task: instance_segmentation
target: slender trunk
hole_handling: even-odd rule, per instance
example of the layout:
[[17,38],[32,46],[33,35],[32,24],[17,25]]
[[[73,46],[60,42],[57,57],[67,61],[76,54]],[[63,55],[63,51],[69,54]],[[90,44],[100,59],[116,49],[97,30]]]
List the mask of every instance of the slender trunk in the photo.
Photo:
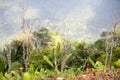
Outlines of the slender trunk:
[[[30,20],[28,23],[28,20],[25,19],[25,15],[26,11],[25,5],[23,3],[22,14],[22,24],[21,28],[24,34],[25,36],[26,34],[27,41],[23,41],[23,53],[24,67],[25,71],[28,71],[28,65],[29,67],[28,62],[28,58],[30,53],[29,48],[30,43],[31,39],[28,35],[27,37],[27,31],[29,35],[31,32]],[[27,30],[28,28],[28,32]]]
[[105,66],[107,69],[108,59],[108,40],[106,38],[106,57],[105,62]]
[[64,67],[65,63],[64,58],[65,48],[65,44],[63,42],[63,50],[61,54],[61,73],[65,72],[64,71]]
[[[23,55],[24,65],[24,69],[26,73],[28,70],[28,53],[29,51],[28,46],[24,45],[23,43]],[[26,48],[24,47],[26,46]]]
[[57,71],[57,60],[56,49],[54,52],[54,58],[55,70],[55,74]]
[[110,58],[109,65],[111,65],[112,56],[113,52],[114,44],[114,39],[112,39],[111,45],[111,49]]
[[116,40],[115,42],[116,34],[115,29],[117,24],[117,22],[113,28],[112,38],[111,45],[111,49],[110,58],[109,65],[111,65],[111,62],[113,53],[113,49],[116,43],[115,44]]
[[37,39],[36,44],[36,52],[39,53],[40,52],[39,47],[40,49],[39,42]]
[[11,68],[11,49],[10,49],[7,55],[8,65],[8,72],[10,72]]
[[39,51],[39,42],[37,36],[37,34],[33,35],[35,36],[34,44],[34,48],[36,49],[34,49],[36,52],[37,54]]
[[64,67],[63,62],[63,55],[64,53],[62,51],[61,58],[61,73],[63,73],[63,65]]
[[[23,42],[23,57],[24,67],[25,69],[25,46]],[[26,69],[25,70],[26,72]]]
[[26,56],[26,64],[25,62],[26,71],[28,71],[28,61],[29,51],[29,47],[27,43],[27,47]]

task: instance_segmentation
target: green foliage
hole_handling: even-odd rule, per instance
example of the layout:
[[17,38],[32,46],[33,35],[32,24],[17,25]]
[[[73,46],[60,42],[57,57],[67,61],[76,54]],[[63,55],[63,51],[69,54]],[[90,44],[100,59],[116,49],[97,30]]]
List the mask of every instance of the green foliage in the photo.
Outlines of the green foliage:
[[104,70],[105,68],[105,67],[101,62],[97,61],[96,64],[89,56],[89,61],[94,68],[95,69],[100,70]]
[[31,77],[35,76],[35,70],[34,65],[31,64],[29,69],[28,72]]
[[83,67],[78,67],[80,68],[73,68],[65,69],[64,73],[61,75],[67,77],[70,79],[75,75],[82,74],[83,73],[82,68]]
[[80,67],[75,70],[75,74],[82,74],[83,72],[83,67],[82,66]]
[[44,69],[42,67],[39,74],[42,79],[45,78],[46,74]]
[[115,68],[112,64],[111,69],[111,70],[116,77],[117,75],[117,73]]
[[120,47],[118,46],[117,45],[114,49],[113,54],[112,61],[115,62],[120,58],[120,53],[119,55],[120,51]]
[[5,73],[3,79],[8,80],[12,80],[12,74],[10,73]]
[[115,62],[114,63],[115,67],[119,67],[120,69],[120,59],[119,59]]
[[17,61],[22,63],[23,61],[23,56],[22,58],[23,52],[23,41],[17,40],[13,40],[11,43],[11,48],[12,46],[11,51],[11,56],[12,62],[13,62]]
[[5,60],[1,57],[0,58],[0,74],[2,71],[3,73],[6,67],[6,63]]
[[89,61],[94,68],[98,68],[97,67],[92,59],[89,57],[89,59],[88,57]]
[[94,44],[94,45],[97,49],[101,51],[105,51],[105,40],[101,39],[97,40]]
[[6,70],[7,64],[7,60],[5,54],[5,50],[2,50],[1,48],[0,53],[0,73],[4,72]]
[[53,58],[52,60],[53,54],[51,50],[48,50],[41,47],[39,50],[39,51],[34,50],[30,55],[29,58],[29,63],[34,65],[34,67],[39,69],[45,67],[43,68],[47,68],[51,69],[51,66],[45,61],[44,56],[50,57],[49,58],[52,62]]
[[89,53],[87,52],[86,45],[85,43],[78,43],[75,48],[74,53],[72,53],[72,55],[67,63],[68,65],[68,66],[77,68],[84,65],[84,64],[89,56]]
[[[73,76],[77,74],[79,74],[78,75],[83,73],[86,67],[93,67],[93,70],[104,70],[105,68],[104,64],[106,47],[105,44],[105,37],[107,36],[105,31],[102,35],[102,39],[97,40],[95,43],[91,44],[88,45],[88,44],[84,42],[72,41],[61,39],[57,32],[53,31],[48,30],[50,29],[45,28],[41,28],[39,31],[35,31],[33,34],[35,39],[31,40],[29,49],[28,50],[30,51],[29,60],[28,65],[29,63],[29,68],[28,72],[24,72],[19,68],[23,68],[24,64],[23,63],[23,41],[15,40],[12,41],[12,43],[5,46],[4,50],[1,50],[0,48],[0,80],[42,80],[46,80],[47,77],[54,76],[60,76],[69,77],[69,79],[72,79]],[[112,63],[115,67],[111,66],[111,70],[115,75],[115,68],[117,67],[120,68],[120,44],[120,35],[115,39],[118,39],[113,49]],[[7,57],[7,52],[10,51],[11,48],[11,71],[10,73],[4,71],[7,70],[7,60],[6,55]],[[64,72],[62,73],[59,71],[61,67],[61,63],[64,63]],[[110,51],[110,44],[109,42],[108,50]],[[87,66],[87,62],[89,64],[90,62],[91,66]],[[65,47],[62,46],[63,42],[65,45]],[[65,55],[61,57],[62,54],[60,54],[62,53]],[[34,47],[34,48],[31,46],[32,44]],[[110,34],[111,34],[110,30],[109,33]]]
[[45,48],[50,46],[52,41],[52,34],[49,30],[49,29],[42,27],[38,32],[34,32],[34,36],[37,38],[39,45],[40,45]]
[[104,63],[105,57],[105,49],[106,51],[105,46],[105,40],[104,39],[100,39],[96,41],[92,46],[92,51],[91,58],[94,62],[99,61]]
[[57,43],[57,46],[55,50],[56,50],[57,55],[60,55],[61,51],[61,44],[59,43]]
[[51,62],[47,56],[44,56],[44,60],[52,67],[54,67],[52,62]]
[[13,70],[17,70],[22,67],[22,64],[20,62],[16,61],[14,62],[12,62],[11,67],[12,72]]
[[74,73],[75,73],[73,68],[71,68],[69,69],[64,71],[64,76],[66,76],[70,78],[71,79],[73,77]]
[[24,72],[23,80],[30,80],[30,76],[28,72],[26,72],[25,74]]
[[104,70],[105,68],[105,66],[100,62],[98,61],[96,62],[97,70]]
[[7,72],[3,75],[0,77],[0,80],[21,80],[22,79],[22,75],[21,77],[19,73],[15,71],[10,71],[12,72],[8,73]]

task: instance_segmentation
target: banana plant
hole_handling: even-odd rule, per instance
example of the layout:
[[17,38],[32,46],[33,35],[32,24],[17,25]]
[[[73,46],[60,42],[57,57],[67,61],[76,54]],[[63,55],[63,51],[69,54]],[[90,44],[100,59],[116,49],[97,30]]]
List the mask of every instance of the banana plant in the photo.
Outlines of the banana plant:
[[46,62],[53,68],[54,68],[55,72],[59,73],[60,71],[58,69],[58,65],[57,60],[58,56],[61,52],[61,47],[59,42],[56,47],[57,48],[53,48],[52,51],[52,53],[50,53],[54,55],[54,62],[51,61],[48,56],[44,55],[46,56],[43,57]]
[[[58,43],[56,48],[53,49],[52,53],[54,56],[54,62],[51,61],[48,56],[44,55],[46,56],[43,57],[46,62],[53,68],[54,68],[54,69],[57,73],[58,75],[60,72],[58,69],[58,56],[60,56],[61,52],[61,47],[60,43]],[[70,57],[72,54],[66,54],[64,57],[64,61],[67,62],[67,61]]]
[[119,68],[120,68],[120,59],[118,59],[115,63],[114,61],[114,65]]
[[104,70],[105,68],[105,67],[101,62],[97,61],[96,63],[89,57],[88,59],[91,64],[94,68],[94,69],[99,70]]
[[4,53],[4,49],[3,52],[0,48],[0,73],[1,73],[6,69],[7,65],[7,61],[6,57]]

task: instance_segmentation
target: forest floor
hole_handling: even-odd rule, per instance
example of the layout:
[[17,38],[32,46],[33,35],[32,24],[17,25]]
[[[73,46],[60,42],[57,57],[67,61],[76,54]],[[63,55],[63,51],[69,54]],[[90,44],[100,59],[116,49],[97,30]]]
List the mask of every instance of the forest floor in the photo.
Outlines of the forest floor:
[[120,80],[120,69],[116,69],[114,72],[110,70],[100,70],[102,71],[98,70],[100,71],[89,72],[85,74],[79,75],[73,75],[73,77],[72,78],[62,77],[49,76],[48,78],[42,80]]

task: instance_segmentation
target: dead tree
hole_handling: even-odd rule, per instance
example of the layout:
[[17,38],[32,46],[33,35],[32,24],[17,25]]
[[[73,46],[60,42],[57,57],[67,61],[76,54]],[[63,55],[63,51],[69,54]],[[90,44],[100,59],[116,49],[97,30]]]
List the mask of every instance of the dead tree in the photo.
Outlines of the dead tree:
[[58,70],[57,66],[58,68],[57,59],[57,54],[55,49],[54,51],[54,61],[55,69],[55,73],[57,73],[57,68]]
[[111,65],[112,56],[113,54],[113,50],[115,46],[116,40],[116,31],[115,30],[118,23],[116,23],[113,28],[111,35],[112,36],[111,41],[111,45],[110,56],[109,65]]
[[23,58],[25,71],[28,71],[28,58],[30,53],[29,49],[32,37],[31,28],[30,22],[27,22],[29,21],[25,19],[26,9],[24,5],[23,4],[22,13],[22,26],[21,27],[23,36],[26,36],[24,38],[26,39],[24,40],[23,41]]
[[61,71],[63,74],[64,71],[65,61],[64,57],[65,57],[64,53],[65,55],[65,43],[63,41],[62,45],[63,43],[63,49],[61,55]]
[[67,54],[66,56],[66,51],[68,47],[68,41],[67,43],[68,38],[67,40],[68,31],[70,30],[67,30],[65,22],[63,23],[64,25],[64,31],[63,35],[61,35],[63,38],[62,44],[63,48],[61,54],[61,71],[63,74],[64,70],[64,69],[66,65],[66,58]]
[[8,51],[6,52],[7,54],[6,53],[8,67],[8,72],[10,72],[11,68],[11,46],[7,45],[9,46],[6,46]]
[[105,41],[105,48],[106,46],[105,53],[105,68],[107,68],[108,63],[109,51],[109,36],[110,32],[108,30],[107,32],[103,32],[101,36],[101,38],[102,36]]
[[[107,37],[105,42],[106,46],[106,54],[105,63],[105,67],[107,67],[108,59],[109,52],[108,51],[108,45],[109,47],[108,43],[108,39]],[[108,34],[107,33],[107,35],[108,35]]]

